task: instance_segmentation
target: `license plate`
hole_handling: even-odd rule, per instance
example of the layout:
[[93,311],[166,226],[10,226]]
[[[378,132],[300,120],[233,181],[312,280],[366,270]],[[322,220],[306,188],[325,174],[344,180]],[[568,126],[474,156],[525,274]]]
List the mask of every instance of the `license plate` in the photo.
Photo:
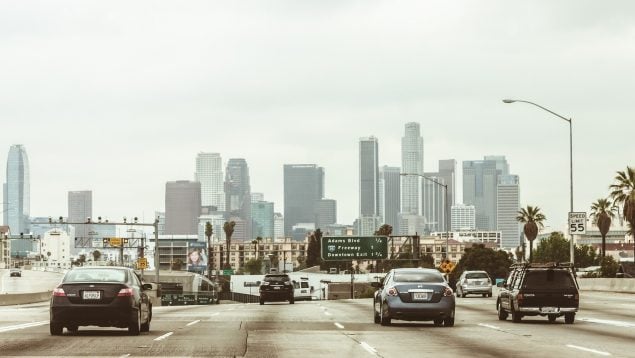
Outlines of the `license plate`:
[[541,310],[541,312],[546,313],[556,313],[558,312],[558,308],[556,307],[542,307]]
[[275,290],[280,290],[280,287],[279,286],[275,286],[274,289]]
[[428,298],[428,293],[420,293],[416,292],[418,293],[413,293],[413,299],[416,300],[427,300]]
[[83,291],[82,296],[83,299],[88,300],[98,300],[101,298],[100,291]]

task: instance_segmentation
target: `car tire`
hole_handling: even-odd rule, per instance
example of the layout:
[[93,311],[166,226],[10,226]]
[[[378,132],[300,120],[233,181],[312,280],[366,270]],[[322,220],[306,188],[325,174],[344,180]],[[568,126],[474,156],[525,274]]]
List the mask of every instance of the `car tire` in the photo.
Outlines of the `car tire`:
[[380,314],[376,311],[375,302],[373,305],[373,310],[374,322],[375,324],[379,324],[381,321]]
[[50,334],[55,336],[56,335],[62,335],[63,329],[63,324],[57,322],[51,321],[50,322],[49,326],[50,330]]
[[492,297],[492,293],[491,292],[487,294],[487,297]]
[[521,322],[522,316],[521,314],[514,309],[513,304],[511,306],[511,312],[512,320],[514,323],[518,323]]
[[435,326],[439,327],[443,325],[444,321],[443,319],[434,319],[434,321],[433,321]]
[[294,297],[292,297],[289,299],[289,303],[291,304],[294,304],[295,300]]
[[383,303],[380,308],[380,324],[383,326],[390,326],[391,324],[391,319],[386,312],[386,315],[383,308]]
[[260,305],[264,305],[265,302],[264,299],[260,298],[259,303]]
[[555,315],[548,315],[548,321],[551,323],[555,322],[557,318],[557,316]]
[[139,335],[141,329],[140,318],[140,309],[136,310],[135,314],[131,319],[128,326],[128,331],[129,335],[134,336]]
[[456,292],[456,296],[459,297],[461,297],[461,292],[459,288],[457,288]]
[[68,331],[74,334],[76,334],[78,331],[78,326],[76,325],[71,325],[66,327]]
[[455,323],[455,313],[456,312],[452,311],[451,315],[443,320],[443,323],[445,327],[453,327]]
[[497,305],[498,317],[499,320],[504,321],[507,319],[508,315],[508,313],[507,313],[499,302]]
[[150,329],[151,314],[149,310],[148,315],[148,317],[146,322],[141,324],[140,327],[140,332],[148,332]]
[[568,324],[573,324],[575,320],[575,313],[565,313],[565,323]]

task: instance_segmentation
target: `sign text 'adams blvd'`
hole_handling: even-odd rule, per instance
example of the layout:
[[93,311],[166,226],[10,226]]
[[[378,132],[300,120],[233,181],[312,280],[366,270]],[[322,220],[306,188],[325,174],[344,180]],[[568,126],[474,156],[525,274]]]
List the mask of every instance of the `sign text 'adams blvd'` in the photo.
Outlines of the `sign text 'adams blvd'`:
[[386,259],[388,256],[388,238],[383,236],[363,237],[344,236],[332,237],[326,236],[321,239],[321,258],[326,261],[347,260],[371,260]]

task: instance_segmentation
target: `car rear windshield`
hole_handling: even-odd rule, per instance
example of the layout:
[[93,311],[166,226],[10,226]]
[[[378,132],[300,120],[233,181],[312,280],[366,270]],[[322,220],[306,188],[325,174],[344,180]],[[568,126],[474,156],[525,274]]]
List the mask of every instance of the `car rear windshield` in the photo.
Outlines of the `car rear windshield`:
[[575,284],[570,273],[564,270],[531,270],[526,273],[527,276],[524,283],[524,287],[540,289],[563,288],[574,288]]
[[466,276],[467,279],[486,279],[490,277],[484,272],[475,272],[473,273],[467,273]]
[[396,272],[394,276],[394,282],[423,282],[440,283],[445,282],[441,274],[437,272]]
[[285,282],[290,281],[289,277],[285,275],[279,275],[277,276],[266,276],[264,279],[264,281],[271,282]]
[[119,282],[123,283],[126,282],[126,273],[124,270],[116,269],[83,269],[81,270],[72,270],[67,273],[65,277],[64,282]]

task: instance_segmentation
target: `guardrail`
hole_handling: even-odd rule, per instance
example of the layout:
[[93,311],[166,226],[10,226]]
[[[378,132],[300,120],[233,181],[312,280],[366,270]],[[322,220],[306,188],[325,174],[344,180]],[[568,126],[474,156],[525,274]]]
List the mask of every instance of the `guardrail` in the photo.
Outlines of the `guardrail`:
[[586,291],[601,291],[623,293],[635,293],[635,278],[578,278],[578,283],[581,290]]
[[47,292],[27,293],[0,294],[0,306],[14,305],[23,304],[35,303],[47,301],[51,298],[52,291],[45,291]]

